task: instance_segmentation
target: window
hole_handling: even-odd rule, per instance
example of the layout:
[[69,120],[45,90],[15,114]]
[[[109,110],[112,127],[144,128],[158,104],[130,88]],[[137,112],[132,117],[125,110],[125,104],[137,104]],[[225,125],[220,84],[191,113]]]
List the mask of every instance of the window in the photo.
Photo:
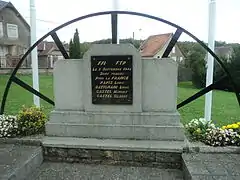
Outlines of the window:
[[14,24],[8,24],[7,22],[7,34],[9,38],[19,39],[18,38],[18,26]]
[[180,62],[182,62],[183,58],[184,57],[180,57]]
[[54,63],[52,55],[50,57],[50,68],[53,68]]
[[3,37],[4,36],[3,27],[3,22],[0,22],[0,37]]
[[175,53],[175,47],[172,48],[172,53]]
[[62,56],[58,56],[57,59],[59,60],[60,59],[64,59],[64,57]]

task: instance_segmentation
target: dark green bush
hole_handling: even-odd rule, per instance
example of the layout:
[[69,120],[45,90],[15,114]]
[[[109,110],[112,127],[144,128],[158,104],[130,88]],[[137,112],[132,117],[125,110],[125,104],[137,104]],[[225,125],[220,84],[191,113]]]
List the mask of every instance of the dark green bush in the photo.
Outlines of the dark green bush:
[[23,136],[36,134],[43,133],[45,129],[45,123],[47,122],[47,118],[42,109],[34,106],[30,107],[23,107],[19,112],[17,116],[18,125],[20,133]]

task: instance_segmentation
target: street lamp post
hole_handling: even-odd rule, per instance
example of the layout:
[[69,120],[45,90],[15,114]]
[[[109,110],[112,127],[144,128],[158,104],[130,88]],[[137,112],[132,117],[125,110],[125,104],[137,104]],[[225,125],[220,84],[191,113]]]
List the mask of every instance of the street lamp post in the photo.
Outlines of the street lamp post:
[[[215,25],[216,13],[216,0],[209,0],[209,16],[208,39],[208,47],[213,51],[214,51],[215,43],[215,29],[216,23]],[[213,82],[213,76],[214,64],[214,60],[213,56],[209,53],[208,52],[207,69],[206,82],[206,86],[208,86],[212,84]],[[212,90],[205,95],[205,119],[209,121],[211,120],[212,101]]]
[[[38,61],[37,48],[34,48],[31,53],[32,69],[33,87],[35,90],[39,91],[39,83],[38,66]],[[31,34],[31,47],[36,41],[36,13],[35,0],[30,0],[30,16]],[[34,95],[33,100],[34,100],[34,104],[38,107],[40,107],[40,100],[38,96]]]

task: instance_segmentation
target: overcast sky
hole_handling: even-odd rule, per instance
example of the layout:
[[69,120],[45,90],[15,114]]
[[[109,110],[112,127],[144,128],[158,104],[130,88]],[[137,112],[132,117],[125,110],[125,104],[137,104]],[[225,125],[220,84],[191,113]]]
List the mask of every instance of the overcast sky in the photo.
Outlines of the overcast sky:
[[[188,30],[202,40],[207,41],[208,33],[208,0],[125,0],[119,0],[119,10],[137,11],[138,12],[146,13],[166,19],[179,25]],[[102,11],[113,10],[112,0],[36,0],[37,18],[37,38],[39,38],[49,31],[65,22],[77,17],[91,13]],[[217,4],[216,23],[216,40],[220,40],[228,42],[235,42],[240,43],[240,0],[216,0]],[[74,32],[75,28],[79,29],[81,42],[86,41],[92,41],[111,37],[111,31],[110,16],[104,16],[87,19],[69,26],[58,32],[60,39],[68,42]],[[165,24],[139,17],[127,15],[121,15],[119,18],[119,32],[120,38],[131,38],[134,31],[135,33],[135,39],[142,39],[146,38],[150,35],[163,33],[174,32],[175,29]],[[30,13],[29,0],[10,0],[26,20],[29,22]],[[179,40],[192,40],[186,36],[182,36]]]

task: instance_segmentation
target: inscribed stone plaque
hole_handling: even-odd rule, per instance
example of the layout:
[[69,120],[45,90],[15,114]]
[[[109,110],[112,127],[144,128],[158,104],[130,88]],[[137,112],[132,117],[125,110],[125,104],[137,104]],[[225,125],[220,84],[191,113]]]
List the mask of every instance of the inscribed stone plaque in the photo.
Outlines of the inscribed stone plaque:
[[111,55],[109,56],[91,56],[91,67],[92,89],[92,103],[95,104],[133,104],[133,90],[132,73],[133,75],[132,68],[132,55]]

